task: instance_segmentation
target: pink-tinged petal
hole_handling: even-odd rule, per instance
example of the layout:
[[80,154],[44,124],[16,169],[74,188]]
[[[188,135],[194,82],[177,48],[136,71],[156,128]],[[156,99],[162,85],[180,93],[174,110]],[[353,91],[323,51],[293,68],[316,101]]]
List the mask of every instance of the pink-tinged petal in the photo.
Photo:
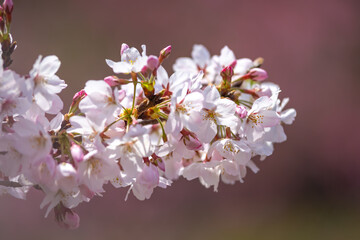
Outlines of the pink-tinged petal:
[[148,188],[153,188],[157,186],[159,182],[159,172],[157,168],[157,167],[152,164],[148,165],[150,166],[145,165],[143,168],[142,172],[138,175],[137,179],[137,183],[138,183],[147,187]]
[[[46,111],[50,110],[51,106],[52,105],[50,101],[49,102],[48,94],[38,91],[36,93],[35,91],[34,98],[36,103],[43,111],[48,112]],[[47,96],[44,96],[45,95]]]
[[63,103],[61,99],[58,95],[52,95],[51,100],[52,100],[51,103],[51,107],[47,112],[47,113],[52,114],[58,114],[63,108]]
[[224,168],[225,172],[231,175],[236,176],[239,174],[239,170],[238,166],[235,162],[227,160],[223,160],[221,163],[223,168]]
[[41,62],[39,68],[39,75],[44,76],[52,76],[57,72],[60,67],[61,63],[57,56],[53,55],[52,55],[44,58]]
[[214,186],[214,191],[217,192],[219,182],[220,170],[221,169],[207,168],[203,168],[201,171],[201,173],[200,182],[207,188]]
[[63,121],[64,117],[64,115],[60,113],[58,113],[50,122],[48,131],[49,130],[53,130],[58,131],[60,129],[62,121]]
[[236,108],[235,113],[238,117],[242,119],[246,118],[247,114],[247,109],[243,106],[237,105]]
[[203,93],[204,97],[204,108],[211,110],[212,109],[217,106],[217,102],[216,101],[220,100],[220,95],[218,91],[215,86],[208,86],[204,89]]
[[123,43],[121,46],[120,56],[121,55],[123,55],[126,50],[130,48],[129,47],[126,43]]
[[179,177],[181,169],[183,168],[181,161],[177,161],[175,158],[171,157],[172,158],[164,159],[163,157],[163,159],[165,166],[165,174],[166,178],[171,179],[176,179]]
[[75,162],[75,163],[79,163],[83,161],[84,157],[84,154],[82,149],[79,145],[75,144],[72,144],[71,149],[70,147],[71,154]]
[[91,133],[92,131],[92,127],[86,118],[82,116],[74,116],[69,119],[71,120],[69,120],[72,126],[72,127],[70,130],[70,132],[76,132],[80,134]]
[[210,54],[208,50],[204,46],[199,44],[195,44],[193,47],[192,54],[191,52],[192,58],[193,58],[195,63],[201,68],[203,68],[207,65],[210,60]]
[[151,70],[152,70],[156,69],[159,65],[159,61],[158,57],[151,55],[147,58],[147,67]]
[[193,124],[189,125],[189,130],[193,131],[198,136],[199,140],[205,143],[207,143],[211,142],[216,135],[217,133],[217,127],[215,123],[210,119],[204,119],[203,115],[202,117],[202,121],[203,120],[200,124]]
[[272,127],[280,124],[281,119],[279,115],[275,111],[269,110],[262,110],[256,115],[260,116],[260,120],[258,121],[262,121],[257,124],[259,124],[263,127]]
[[251,109],[249,113],[249,114],[253,112],[259,112],[260,110],[267,109],[271,107],[272,104],[273,106],[273,101],[268,97],[267,96],[263,96],[263,97],[258,98],[253,104]]

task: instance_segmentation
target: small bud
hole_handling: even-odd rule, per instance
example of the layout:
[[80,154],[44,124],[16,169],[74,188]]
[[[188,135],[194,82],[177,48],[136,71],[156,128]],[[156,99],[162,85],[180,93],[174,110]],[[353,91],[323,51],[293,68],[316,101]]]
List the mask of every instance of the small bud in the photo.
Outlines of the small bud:
[[262,81],[268,78],[268,75],[266,71],[260,68],[254,68],[250,70],[248,74],[250,75],[251,79],[255,80],[256,81]]
[[80,218],[78,214],[70,209],[66,207],[60,202],[54,209],[55,217],[55,218],[59,225],[60,226],[67,229],[75,229],[79,227],[80,222]]
[[129,46],[127,44],[123,43],[121,47],[121,49],[120,54],[123,55],[125,50],[129,49]]
[[117,80],[119,79],[115,76],[108,76],[104,78],[104,80],[108,85],[112,87],[115,86],[119,85]]
[[170,45],[166,47],[160,51],[159,62],[160,65],[163,61],[165,59],[170,55],[172,47],[170,46],[172,45]]
[[236,110],[235,112],[238,117],[244,119],[242,118],[246,118],[247,114],[247,111],[245,107],[243,106],[238,105],[236,106]]
[[228,66],[230,66],[234,69],[237,63],[237,60],[235,60]]
[[234,74],[233,68],[232,66],[228,66],[226,67],[222,70],[220,74],[223,79],[225,80],[229,80],[230,79],[231,81],[231,78]]
[[5,28],[5,24],[4,20],[2,16],[0,16],[0,28],[1,32],[4,32]]
[[80,101],[87,96],[87,95],[84,89],[81,90],[74,95],[72,103],[70,107],[69,112],[70,114],[76,112],[78,108]]
[[147,60],[147,67],[151,70],[153,71],[154,70],[158,68],[159,64],[159,60],[156,56],[150,55]]
[[114,76],[108,76],[104,78],[104,80],[108,85],[112,87],[120,85],[122,85],[126,84],[131,83],[131,81],[124,79],[119,79],[118,77]]
[[13,1],[11,0],[5,0],[3,4],[3,8],[4,8],[7,20],[7,21],[11,22],[11,14],[13,10]]
[[201,141],[197,138],[195,134],[185,129],[184,128],[181,132],[181,133],[183,136],[184,145],[185,145],[188,150],[203,150],[203,145]]
[[234,74],[234,72],[232,66],[227,66],[222,70],[220,74],[223,79],[221,83],[220,90],[220,92],[222,95],[227,93],[230,90],[231,86],[232,77]]
[[73,98],[73,102],[78,101],[80,99],[86,97],[84,96],[88,96],[87,95],[84,89],[81,90],[75,94]]
[[166,58],[170,55],[172,49],[171,45],[170,45],[166,47],[160,51],[160,55],[165,59]]
[[71,153],[72,156],[75,162],[75,164],[82,162],[84,158],[84,154],[82,148],[78,145],[73,143],[70,149]]

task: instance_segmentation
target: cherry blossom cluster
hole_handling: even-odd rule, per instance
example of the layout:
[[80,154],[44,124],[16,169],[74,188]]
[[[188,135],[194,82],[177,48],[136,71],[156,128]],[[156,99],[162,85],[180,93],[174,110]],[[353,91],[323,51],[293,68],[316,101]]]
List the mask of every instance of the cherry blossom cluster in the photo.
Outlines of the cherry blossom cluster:
[[[220,180],[227,184],[242,183],[248,169],[256,173],[258,169],[253,159],[258,155],[261,161],[273,153],[273,144],[286,141],[283,125],[293,123],[296,114],[294,109],[283,110],[289,99],[278,100],[280,89],[278,85],[265,81],[269,75],[261,67],[263,59],[236,58],[232,50],[225,46],[218,55],[212,56],[203,45],[194,45],[191,58],[178,58],[173,66],[174,73],[170,76],[162,66],[163,61],[171,54],[171,45],[161,50],[159,56],[147,55],[145,45],[141,46],[141,53],[135,48],[122,43],[119,61],[106,60],[107,65],[112,69],[115,75],[106,77],[102,80],[88,80],[83,90],[75,94],[68,112],[62,115],[63,103],[58,94],[68,85],[56,75],[61,61],[55,56],[39,57],[28,75],[22,76],[9,69],[9,47],[14,43],[6,27],[2,30],[2,36],[7,35],[9,46],[5,47],[2,40],[2,56],[0,72],[0,117],[2,121],[0,131],[0,195],[7,193],[22,200],[31,187],[43,192],[45,196],[40,206],[47,207],[45,217],[53,210],[60,225],[69,228],[78,228],[80,218],[73,210],[79,203],[89,201],[95,196],[102,196],[105,184],[111,183],[115,188],[128,188],[127,197],[131,193],[139,200],[149,199],[156,187],[167,188],[177,179],[182,177],[188,180],[198,179],[207,188],[211,187],[217,192]],[[11,11],[8,4],[12,1],[5,1],[1,10],[3,22]]]

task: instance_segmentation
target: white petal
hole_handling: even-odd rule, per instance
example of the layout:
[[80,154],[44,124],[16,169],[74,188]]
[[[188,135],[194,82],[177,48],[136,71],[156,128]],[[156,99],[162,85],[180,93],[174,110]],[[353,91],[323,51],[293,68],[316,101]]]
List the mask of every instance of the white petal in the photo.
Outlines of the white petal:
[[195,63],[201,68],[203,68],[207,65],[210,60],[210,54],[208,50],[204,46],[199,44],[195,44],[193,47],[192,54],[192,58],[193,58]]
[[39,75],[46,76],[53,76],[58,70],[61,64],[61,63],[57,56],[53,55],[52,55],[44,58],[41,62],[39,68]]
[[292,124],[295,119],[296,115],[296,110],[292,108],[286,110],[281,113],[281,121],[282,121],[286,124]]
[[197,73],[198,71],[196,64],[191,58],[187,58],[183,57],[182,58],[178,58],[173,66],[173,69],[175,72],[180,71],[184,72]]
[[221,59],[219,59],[222,66],[228,66],[236,60],[235,57],[235,56],[232,50],[230,50],[228,46],[226,46],[221,49],[220,58]]

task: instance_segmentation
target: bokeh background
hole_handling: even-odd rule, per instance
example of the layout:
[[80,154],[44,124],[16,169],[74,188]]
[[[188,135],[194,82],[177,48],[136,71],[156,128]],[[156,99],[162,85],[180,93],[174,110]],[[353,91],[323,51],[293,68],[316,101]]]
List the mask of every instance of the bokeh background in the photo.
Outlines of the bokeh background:
[[286,239],[360,239],[360,130],[359,95],[360,15],[359,0],[290,1],[286,0],[260,1],[225,0],[139,1],[104,0],[100,1],[76,0],[15,0],[12,29],[14,39],[18,41],[18,47],[13,56],[14,62],[11,68],[19,73],[27,74],[38,55],[56,54],[63,63],[58,75],[70,85],[61,95],[66,107],[70,105],[73,94],[84,86],[87,80],[96,80],[112,74],[104,59],[118,60],[120,47],[123,42],[139,48],[142,43],[148,45],[148,53],[157,55],[160,49],[171,44],[174,50],[165,64],[168,72],[178,56],[190,56],[193,44],[200,43],[208,47],[212,54],[218,54],[224,45],[228,45],[238,57],[265,57],[264,68],[269,72],[270,80],[280,85],[282,89],[281,98],[290,97],[289,107],[294,107],[299,115],[293,125],[285,128],[289,141],[276,145],[274,155],[258,164],[261,170],[258,174],[249,173],[244,183],[232,186],[221,184],[217,193],[205,188],[196,180],[189,182],[181,179],[165,190],[157,189],[150,200],[140,202],[132,196],[125,202],[126,189],[117,190],[108,185],[104,197],[96,197],[89,203],[83,203],[76,209],[81,217],[81,227],[73,231],[62,230],[53,220],[53,214],[44,220],[44,210],[40,210],[39,206],[43,196],[39,191],[32,191],[25,202],[6,196],[0,198],[0,239],[68,239]]

